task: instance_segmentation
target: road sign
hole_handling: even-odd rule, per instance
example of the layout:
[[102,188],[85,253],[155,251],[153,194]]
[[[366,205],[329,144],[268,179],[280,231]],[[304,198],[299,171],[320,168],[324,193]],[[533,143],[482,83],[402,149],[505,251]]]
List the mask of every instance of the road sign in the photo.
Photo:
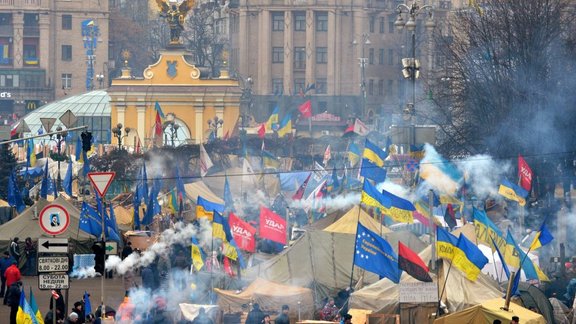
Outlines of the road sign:
[[117,242],[113,241],[107,241],[105,245],[105,254],[108,255],[117,255],[118,253],[118,247]]
[[38,238],[38,253],[68,253],[68,238]]
[[69,260],[67,256],[59,256],[57,257],[38,257],[38,272],[67,272],[69,269]]
[[77,121],[77,117],[73,114],[71,110],[68,110],[59,118],[63,125],[67,128],[71,128],[76,122]]
[[69,289],[69,276],[66,274],[42,274],[42,273],[38,275],[39,281],[39,286],[38,284],[40,290],[65,289]]
[[44,129],[47,133],[51,132],[51,128],[52,128],[56,121],[56,118],[40,118],[41,123]]
[[66,231],[66,230],[70,224],[70,217],[68,212],[65,208],[60,205],[54,204],[50,204],[45,206],[42,210],[39,215],[39,223],[42,230],[46,233],[50,235],[58,235]]
[[112,181],[115,176],[115,172],[90,172],[87,174],[93,186],[100,196],[100,197],[104,197]]

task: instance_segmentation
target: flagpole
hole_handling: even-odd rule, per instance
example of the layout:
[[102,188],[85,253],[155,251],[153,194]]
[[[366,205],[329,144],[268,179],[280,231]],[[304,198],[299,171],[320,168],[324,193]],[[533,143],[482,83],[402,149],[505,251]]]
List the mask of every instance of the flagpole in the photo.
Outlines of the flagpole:
[[[437,260],[436,255],[436,231],[434,230],[430,232],[432,232],[431,239],[432,243],[431,252],[431,271],[436,274],[437,274],[436,269],[437,271],[436,264]],[[433,220],[434,216],[433,210],[434,200],[434,192],[430,189],[428,195],[428,199],[430,214],[430,220],[433,224],[434,222]]]
[[[443,287],[439,296],[438,306],[437,310],[436,317],[438,317],[441,307],[441,300],[446,288],[446,286],[448,279],[453,263],[453,261],[452,263],[454,257],[452,257],[452,261],[449,262],[450,264],[445,278],[444,279]],[[439,284],[439,277],[437,277],[437,280]]]
[[[103,272],[101,278],[101,317],[103,321],[106,317],[105,301],[105,293],[104,284],[106,273],[105,264],[103,270]],[[104,214],[105,204],[105,195],[100,198],[102,199],[102,203],[100,207],[101,210],[100,210],[102,222],[102,248],[104,253],[106,253],[106,246],[105,241],[106,243],[105,226],[105,218]],[[95,193],[98,194],[100,193]]]
[[[354,238],[354,246],[352,262],[352,266],[350,278],[350,288],[352,288],[354,271],[354,258],[356,253],[357,243],[358,228],[358,224],[360,224],[360,216],[361,210],[361,206],[359,203],[358,207],[357,222],[356,232]],[[366,181],[366,180],[367,179],[363,180]]]

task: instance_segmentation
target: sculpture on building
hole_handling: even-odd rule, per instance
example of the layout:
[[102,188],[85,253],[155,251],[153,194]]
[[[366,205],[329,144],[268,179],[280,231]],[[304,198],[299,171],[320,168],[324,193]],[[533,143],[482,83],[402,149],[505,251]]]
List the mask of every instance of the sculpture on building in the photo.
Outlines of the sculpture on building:
[[178,45],[182,44],[180,37],[181,33],[184,28],[184,23],[188,12],[193,8],[195,1],[193,0],[184,0],[179,5],[176,1],[164,0],[156,0],[160,10],[160,16],[165,18],[167,20],[170,30],[170,45]]

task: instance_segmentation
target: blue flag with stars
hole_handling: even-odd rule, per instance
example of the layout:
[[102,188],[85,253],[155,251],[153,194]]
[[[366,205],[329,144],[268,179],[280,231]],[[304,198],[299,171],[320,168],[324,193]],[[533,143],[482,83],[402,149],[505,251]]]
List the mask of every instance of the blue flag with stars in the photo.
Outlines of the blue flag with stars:
[[386,277],[395,283],[399,283],[402,271],[398,265],[398,257],[388,242],[380,236],[366,228],[360,222],[358,225],[356,235],[356,239],[354,257],[354,265],[358,266],[366,270],[377,274],[381,277]]
[[87,233],[95,236],[100,237],[102,233],[101,217],[95,209],[85,202],[83,201],[80,216],[79,229]]

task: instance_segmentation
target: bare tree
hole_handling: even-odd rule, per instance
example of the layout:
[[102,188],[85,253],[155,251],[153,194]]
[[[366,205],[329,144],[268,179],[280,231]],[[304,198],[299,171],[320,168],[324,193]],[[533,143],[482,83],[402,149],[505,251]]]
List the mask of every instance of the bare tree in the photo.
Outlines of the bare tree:
[[197,66],[208,68],[210,72],[211,77],[219,76],[219,72],[223,60],[222,57],[225,50],[229,44],[227,25],[227,3],[221,6],[220,2],[210,1],[199,5],[188,18],[187,23],[187,32],[184,36],[186,45],[191,51]]
[[485,0],[482,10],[471,8],[455,12],[448,24],[448,29],[443,36],[437,38],[437,47],[445,59],[445,68],[436,81],[433,91],[438,114],[445,123],[441,126],[446,135],[440,149],[451,155],[485,152],[500,156],[513,156],[519,152],[529,154],[546,150],[550,152],[561,152],[576,144],[566,140],[573,129],[562,121],[575,120],[576,116],[569,108],[574,102],[575,94],[568,91],[575,83],[567,71],[573,71],[575,66],[573,42],[569,39],[574,28],[574,13],[567,0]]

